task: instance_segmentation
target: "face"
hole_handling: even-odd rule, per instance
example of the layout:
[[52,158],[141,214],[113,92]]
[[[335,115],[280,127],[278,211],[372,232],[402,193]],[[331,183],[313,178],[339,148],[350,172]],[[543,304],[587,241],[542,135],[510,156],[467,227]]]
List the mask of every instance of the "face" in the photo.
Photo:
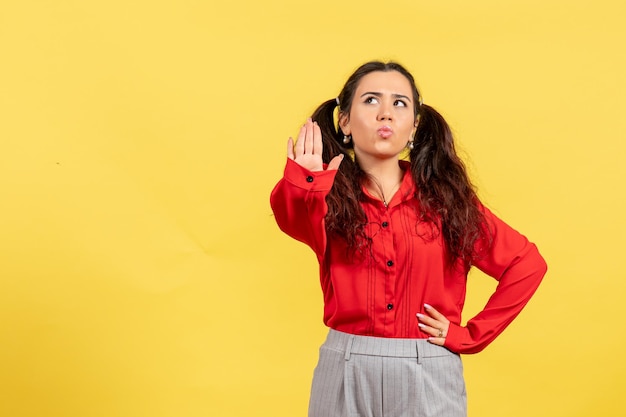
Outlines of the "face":
[[362,161],[380,159],[397,158],[414,134],[416,129],[414,114],[414,105],[411,86],[409,80],[397,71],[376,71],[363,76],[357,86],[350,110],[349,115],[344,114],[340,115],[340,125],[345,135],[352,135],[355,155]]

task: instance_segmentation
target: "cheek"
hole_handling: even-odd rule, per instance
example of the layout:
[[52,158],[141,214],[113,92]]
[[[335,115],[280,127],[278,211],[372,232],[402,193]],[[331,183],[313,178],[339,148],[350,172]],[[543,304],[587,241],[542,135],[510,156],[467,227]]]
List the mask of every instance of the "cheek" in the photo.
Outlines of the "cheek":
[[411,135],[415,133],[416,129],[415,125],[414,124],[414,120],[411,118],[407,117],[402,121],[403,131],[404,131]]
[[362,116],[364,115],[356,115],[355,117],[351,118],[351,120],[350,125],[353,130],[361,130],[365,128],[367,124],[366,123],[366,119]]

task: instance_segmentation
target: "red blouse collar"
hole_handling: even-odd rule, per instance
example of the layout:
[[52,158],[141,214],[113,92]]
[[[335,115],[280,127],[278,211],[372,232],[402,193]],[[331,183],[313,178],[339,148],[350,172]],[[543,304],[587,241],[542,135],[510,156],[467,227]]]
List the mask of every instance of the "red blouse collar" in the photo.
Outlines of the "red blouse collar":
[[[410,162],[403,160],[399,160],[399,164],[404,172],[402,181],[399,189],[388,203],[387,208],[390,208],[410,199],[415,195],[415,184],[411,175]],[[367,199],[372,201],[374,203],[384,207],[384,203],[370,193],[365,186],[362,186],[363,192]]]

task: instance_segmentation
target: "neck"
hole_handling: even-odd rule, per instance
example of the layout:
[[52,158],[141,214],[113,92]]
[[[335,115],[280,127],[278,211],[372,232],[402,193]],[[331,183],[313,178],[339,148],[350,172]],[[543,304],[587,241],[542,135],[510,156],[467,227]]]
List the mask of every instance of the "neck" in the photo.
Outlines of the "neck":
[[403,171],[397,158],[391,158],[380,160],[362,160],[362,158],[358,158],[358,163],[361,168],[368,176],[373,177],[382,185],[392,183],[394,185],[401,181],[403,175]]
[[397,160],[386,160],[379,163],[366,166],[360,164],[363,171],[367,174],[368,180],[365,185],[369,192],[381,200],[387,206],[390,201],[399,188],[403,178],[404,173]]

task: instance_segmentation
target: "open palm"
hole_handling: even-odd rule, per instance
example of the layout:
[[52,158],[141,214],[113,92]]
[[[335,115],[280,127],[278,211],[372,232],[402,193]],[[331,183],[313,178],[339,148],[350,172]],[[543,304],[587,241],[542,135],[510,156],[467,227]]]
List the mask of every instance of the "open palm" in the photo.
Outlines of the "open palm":
[[[300,130],[297,141],[294,146],[293,138],[290,137],[288,141],[288,157],[301,166],[311,171],[321,171],[324,169],[322,157],[323,146],[321,131],[316,121],[315,123],[309,118]],[[343,158],[343,155],[338,155],[331,160],[327,167],[328,170],[337,170]]]

